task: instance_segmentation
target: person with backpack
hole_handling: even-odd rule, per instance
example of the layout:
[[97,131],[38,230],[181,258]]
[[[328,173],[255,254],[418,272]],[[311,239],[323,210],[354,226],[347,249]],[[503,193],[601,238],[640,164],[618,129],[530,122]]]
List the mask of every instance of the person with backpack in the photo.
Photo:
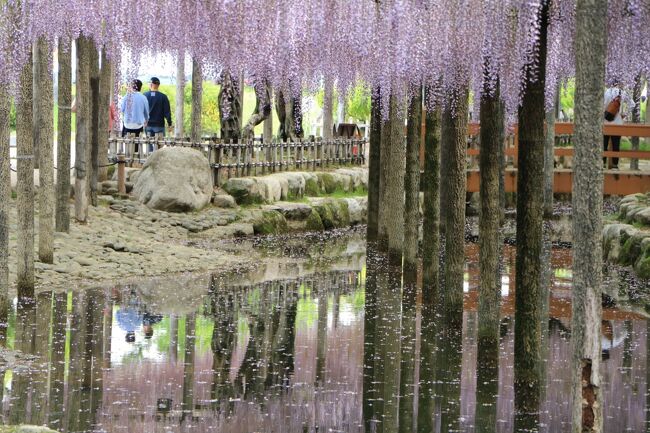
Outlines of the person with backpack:
[[[616,83],[611,87],[606,90],[604,96],[604,124],[611,124],[622,125],[626,116],[626,112],[633,104],[632,98],[621,88],[620,84]],[[617,152],[620,151],[620,146],[621,136],[604,135],[603,145],[604,151],[608,150],[609,141],[611,140],[612,144],[612,150]],[[613,169],[618,169],[618,164],[619,158],[613,158]],[[606,164],[607,158],[603,158],[603,164]]]

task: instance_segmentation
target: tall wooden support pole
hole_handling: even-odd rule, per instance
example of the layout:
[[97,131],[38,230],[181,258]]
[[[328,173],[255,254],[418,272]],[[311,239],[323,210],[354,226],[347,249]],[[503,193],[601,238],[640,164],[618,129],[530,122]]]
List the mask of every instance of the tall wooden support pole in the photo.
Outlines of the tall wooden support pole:
[[98,170],[97,180],[101,182],[107,179],[108,150],[110,133],[109,126],[109,119],[111,115],[112,71],[112,65],[107,55],[106,48],[103,48],[101,55],[101,69],[99,75],[98,110]]
[[572,203],[573,207],[573,289],[572,312],[573,384],[573,432],[601,432],[603,423],[603,406],[600,375],[601,343],[602,225],[603,179],[600,141],[602,136],[602,107],[606,54],[606,33],[601,30],[607,26],[607,0],[578,0],[576,11],[576,40],[575,44],[576,66],[575,123],[575,149]]
[[323,109],[323,114],[322,137],[324,141],[331,140],[332,136],[333,120],[333,83],[331,78],[325,78],[324,86]]
[[[423,214],[423,243],[422,247],[423,265],[423,301],[428,304],[435,301],[439,278],[440,227],[440,170],[441,138],[441,109],[437,107],[426,111],[425,120],[425,161],[423,177],[424,201]],[[425,100],[429,103],[429,99],[433,98],[431,86],[426,86]]]
[[391,120],[390,116],[385,118],[381,115],[380,140],[380,165],[379,188],[378,222],[377,237],[377,243],[378,251],[382,252],[387,251],[388,245],[388,227],[390,223],[388,216],[388,208],[386,198],[387,185],[390,174],[389,160],[388,156],[391,146]]
[[91,47],[92,42],[83,35],[76,40],[77,54],[76,93],[76,125],[75,148],[75,217],[77,221],[84,223],[87,221],[88,209],[87,177],[89,173],[88,160],[88,156],[90,148],[90,118],[91,114],[90,109],[91,103],[90,99]]
[[91,205],[96,207],[98,205],[97,198],[97,189],[99,165],[99,124],[100,112],[99,101],[100,85],[99,54],[96,45],[91,42],[90,49],[91,56],[90,63],[90,78],[89,82],[90,88],[90,105],[89,109],[90,115],[90,150],[88,164],[91,168],[88,179]]
[[443,159],[442,163],[445,168],[447,176],[447,190],[444,216],[445,252],[444,268],[445,288],[442,294],[443,303],[446,314],[449,314],[450,320],[462,320],[463,282],[465,257],[464,252],[466,181],[466,148],[468,116],[468,86],[463,86],[462,89],[451,91],[453,100],[450,106],[445,108],[442,115],[442,131],[443,147],[447,148],[443,153]]
[[32,89],[33,81],[32,54],[21,72],[20,81],[20,91],[16,104],[16,132],[17,154],[17,215],[18,225],[16,254],[17,258],[17,289],[19,298],[33,298],[34,294],[34,185],[33,122]]
[[[376,242],[378,238],[380,195],[381,134],[381,113],[380,88],[376,87],[371,102],[371,120],[369,144],[369,163],[368,198],[367,240],[370,242]],[[325,121],[323,137],[325,140]],[[329,111],[331,117],[331,108]]]
[[55,202],[53,147],[53,82],[50,43],[42,36],[36,43],[34,62],[34,99],[33,103],[34,113],[34,141],[39,150],[39,192],[38,196],[39,206],[39,228],[38,257],[41,262],[52,264],[54,259],[54,212]]
[[185,52],[179,52],[177,60],[176,83],[175,112],[175,117],[174,121],[175,129],[175,138],[182,138],[184,134],[184,103],[185,81]]
[[9,212],[11,201],[11,196],[10,173],[11,168],[10,161],[10,108],[11,102],[8,90],[3,84],[0,84],[0,346],[6,347],[7,321],[9,302],[8,294],[9,286],[9,268],[8,264],[9,252]]
[[540,333],[541,309],[539,304],[540,298],[543,208],[544,198],[544,156],[545,134],[544,126],[545,112],[544,106],[548,16],[549,0],[544,0],[537,17],[537,22],[540,32],[534,51],[537,55],[530,62],[537,67],[528,69],[524,85],[522,104],[519,110],[519,138],[517,196],[517,225],[516,240],[517,244],[516,267],[515,316],[515,399],[516,403],[515,430],[524,430],[537,425],[540,400]]
[[57,155],[56,224],[56,232],[68,232],[70,223],[70,209],[69,205],[70,195],[70,171],[71,119],[71,41],[59,38],[58,53],[58,102]]
[[419,85],[412,93],[408,114],[407,129],[406,152],[405,193],[404,220],[404,274],[405,280],[417,281],[418,253],[420,217],[419,204],[420,180],[420,166],[419,155],[421,138],[422,116],[422,90]]
[[191,120],[191,137],[192,141],[197,142],[201,141],[202,127],[201,123],[202,101],[202,68],[199,60],[193,58],[192,77],[192,105]]
[[390,99],[390,146],[386,156],[388,160],[388,167],[385,198],[383,205],[387,207],[386,212],[389,260],[392,265],[401,265],[404,239],[404,198],[405,150],[404,121],[405,112],[404,105],[396,93],[392,93]]
[[[547,111],[545,116],[546,122],[546,128],[544,154],[544,216],[548,218],[552,216],[553,212],[553,203],[554,199],[553,194],[554,170],[554,157],[555,135],[556,109],[557,104],[554,104],[553,108]],[[559,84],[556,93],[556,99],[559,99]]]

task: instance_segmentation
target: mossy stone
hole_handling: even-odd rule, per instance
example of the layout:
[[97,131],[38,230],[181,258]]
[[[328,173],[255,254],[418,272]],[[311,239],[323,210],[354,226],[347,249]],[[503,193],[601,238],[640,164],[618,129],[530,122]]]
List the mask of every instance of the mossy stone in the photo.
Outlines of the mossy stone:
[[642,250],[641,246],[644,236],[635,235],[628,238],[625,242],[622,248],[619,257],[619,263],[626,265],[632,265],[636,262],[638,257],[642,254]]
[[330,173],[318,173],[318,177],[322,186],[322,191],[328,194],[331,194],[335,192],[339,186],[336,181],[334,176]]
[[307,180],[306,178],[305,191],[305,195],[308,196],[318,196],[320,193],[320,191],[317,180],[309,177]]
[[650,256],[646,256],[644,255],[637,261],[634,267],[635,272],[638,277],[644,279],[650,279]]
[[313,208],[305,223],[306,230],[311,231],[324,231],[324,225],[319,213],[315,210]]
[[288,230],[288,225],[286,219],[280,212],[274,211],[263,211],[253,222],[254,234],[262,234],[262,235],[286,233]]
[[322,202],[317,204],[313,207],[319,215],[323,225],[324,229],[328,230],[331,229],[336,228],[333,209],[332,208],[331,202],[327,201]]
[[335,208],[335,216],[338,223],[336,227],[346,227],[350,225],[350,217],[348,203],[345,199],[338,199],[333,204]]

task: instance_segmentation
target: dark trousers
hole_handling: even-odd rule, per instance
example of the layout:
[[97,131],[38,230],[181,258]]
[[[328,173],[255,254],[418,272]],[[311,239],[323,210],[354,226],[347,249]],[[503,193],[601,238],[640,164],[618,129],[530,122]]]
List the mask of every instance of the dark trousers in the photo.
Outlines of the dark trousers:
[[[621,137],[619,136],[609,136],[605,135],[604,137],[603,144],[604,151],[607,151],[608,149],[609,140],[611,139],[612,143],[612,150],[617,152],[620,151],[620,147]],[[613,166],[616,167],[618,166],[619,158],[613,158]],[[606,159],[608,158],[603,158],[603,163],[606,164]]]
[[[130,129],[123,126],[122,131],[122,137],[124,137],[128,134],[134,134],[136,138],[137,137],[142,133],[144,128],[143,127],[136,129]],[[139,150],[139,146],[137,142],[134,147],[134,152],[138,152]]]

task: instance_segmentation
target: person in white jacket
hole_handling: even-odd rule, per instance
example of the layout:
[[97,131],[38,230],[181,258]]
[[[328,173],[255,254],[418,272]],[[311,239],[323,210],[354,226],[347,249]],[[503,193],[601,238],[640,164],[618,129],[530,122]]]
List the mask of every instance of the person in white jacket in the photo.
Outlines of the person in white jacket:
[[[624,119],[627,115],[629,109],[633,106],[634,102],[627,92],[625,92],[619,84],[615,83],[613,86],[607,89],[604,94],[604,99],[603,112],[607,109],[608,105],[616,98],[620,98],[620,107],[613,120],[609,121],[604,118],[604,124],[613,124],[620,125],[624,124]],[[621,136],[616,136],[604,135],[603,146],[604,150],[607,151],[610,139],[611,139],[613,151],[620,151],[620,146]],[[618,158],[613,158],[613,168],[618,170]],[[606,158],[603,158],[603,162],[606,163]]]

